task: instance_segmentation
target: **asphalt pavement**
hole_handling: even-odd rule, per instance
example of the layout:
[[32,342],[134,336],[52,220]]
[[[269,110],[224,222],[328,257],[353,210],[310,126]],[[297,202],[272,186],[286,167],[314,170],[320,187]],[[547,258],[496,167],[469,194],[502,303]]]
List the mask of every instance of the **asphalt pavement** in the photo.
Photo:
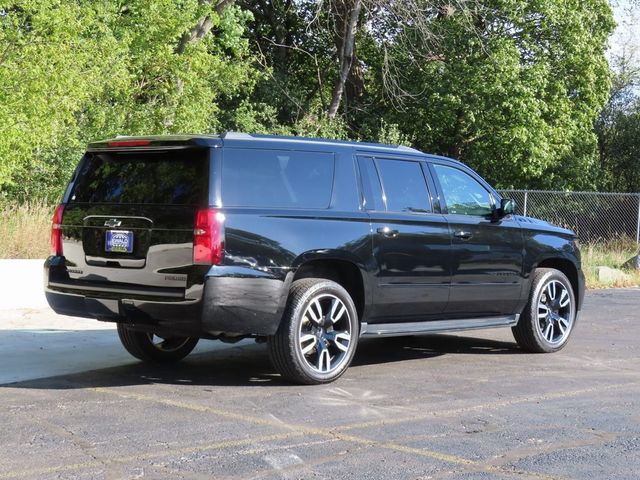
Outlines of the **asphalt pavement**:
[[295,386],[282,381],[270,366],[265,345],[247,341],[234,345],[202,341],[197,351],[175,367],[149,367],[134,360],[123,351],[112,325],[90,320],[61,318],[45,308],[0,310],[0,479],[60,479],[180,478],[193,479],[636,479],[640,478],[640,289],[588,291],[584,308],[568,347],[556,354],[538,355],[524,353],[517,348],[508,329],[361,341],[353,366],[336,383],[320,386]]

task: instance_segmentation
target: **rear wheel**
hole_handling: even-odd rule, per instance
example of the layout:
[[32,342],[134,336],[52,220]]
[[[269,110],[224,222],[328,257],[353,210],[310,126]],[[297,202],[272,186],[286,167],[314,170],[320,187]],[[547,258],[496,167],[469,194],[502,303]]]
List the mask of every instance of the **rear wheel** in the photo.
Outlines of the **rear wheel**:
[[517,342],[523,349],[537,353],[547,353],[559,350],[565,346],[573,330],[576,319],[576,306],[575,297],[571,283],[563,273],[557,270],[548,268],[535,269],[529,300],[517,325],[511,329]]
[[140,360],[157,363],[167,363],[176,362],[187,356],[194,349],[197,344],[199,339],[196,337],[187,337],[171,336],[161,337],[152,333],[144,332],[133,330],[127,326],[119,323],[117,327],[118,334],[122,344],[129,353]]
[[274,367],[286,378],[297,383],[310,384],[319,384],[334,381],[343,374],[352,361],[357,344],[359,329],[357,313],[353,302],[347,291],[340,285],[330,280],[309,278],[296,281],[292,286],[286,310],[277,333],[269,339],[269,354]]

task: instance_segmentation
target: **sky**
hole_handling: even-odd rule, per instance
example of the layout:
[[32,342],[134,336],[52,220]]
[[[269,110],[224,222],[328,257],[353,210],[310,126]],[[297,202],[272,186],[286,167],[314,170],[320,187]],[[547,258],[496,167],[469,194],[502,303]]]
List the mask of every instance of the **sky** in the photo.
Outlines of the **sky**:
[[636,62],[640,62],[640,1],[633,3],[629,0],[611,0],[610,3],[613,7],[614,15],[617,25],[616,29],[610,39],[609,58],[616,55],[620,55],[626,49],[635,50]]

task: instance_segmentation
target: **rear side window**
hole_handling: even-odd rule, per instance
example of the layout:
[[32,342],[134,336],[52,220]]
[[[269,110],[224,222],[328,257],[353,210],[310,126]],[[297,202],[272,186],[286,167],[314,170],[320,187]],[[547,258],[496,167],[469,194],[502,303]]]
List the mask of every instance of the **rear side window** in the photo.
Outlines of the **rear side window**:
[[375,161],[381,178],[388,211],[403,212],[413,212],[422,213],[431,212],[430,199],[426,183],[421,166],[418,162],[387,159],[376,159]]
[[222,201],[224,206],[263,207],[283,207],[321,209],[328,208],[331,197],[335,164],[333,153],[280,150],[239,149],[224,149],[222,168]]
[[208,152],[205,150],[152,153],[128,152],[91,154],[87,156],[79,171],[69,201],[81,203],[156,204],[200,205],[206,201],[208,178]]

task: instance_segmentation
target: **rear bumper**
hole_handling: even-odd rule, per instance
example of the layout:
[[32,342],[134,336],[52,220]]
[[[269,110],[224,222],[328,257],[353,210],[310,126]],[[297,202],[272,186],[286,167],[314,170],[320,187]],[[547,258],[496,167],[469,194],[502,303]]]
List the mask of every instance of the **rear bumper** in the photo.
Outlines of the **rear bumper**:
[[66,292],[62,293],[46,289],[45,296],[50,306],[56,313],[64,315],[96,319],[102,321],[124,323],[141,330],[154,332],[187,336],[202,336],[200,317],[201,311],[201,302],[155,302],[127,299],[95,298]]
[[258,335],[270,335],[276,333],[286,302],[287,293],[293,274],[279,272],[275,274],[244,267],[213,266],[205,277],[200,300],[181,300],[174,298],[140,298],[144,288],[133,285],[128,293],[122,289],[88,287],[84,284],[60,281],[60,271],[64,266],[49,259],[45,264],[45,295],[50,306],[58,314],[129,324],[145,330],[187,334],[191,336]]

